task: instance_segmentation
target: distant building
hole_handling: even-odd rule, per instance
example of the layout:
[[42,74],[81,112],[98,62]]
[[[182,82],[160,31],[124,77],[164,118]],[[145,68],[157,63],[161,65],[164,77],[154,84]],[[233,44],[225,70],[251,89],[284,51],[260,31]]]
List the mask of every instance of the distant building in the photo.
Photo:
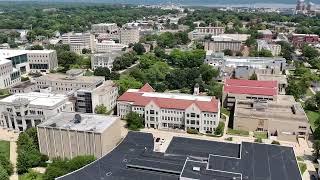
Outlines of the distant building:
[[101,42],[97,42],[95,43],[95,47],[94,51],[97,53],[104,53],[116,51],[122,51],[123,48],[128,47],[127,45],[118,43],[115,43],[115,41],[103,41]]
[[62,112],[44,122],[37,126],[39,146],[40,152],[52,158],[58,157],[70,159],[81,155],[92,155],[98,158],[102,157],[114,148],[121,139],[120,122],[120,118],[115,116],[111,116],[97,115]]
[[63,111],[74,111],[73,103],[69,102],[67,96],[58,94],[41,93],[31,92],[29,93],[18,93],[5,98],[0,100],[0,110],[1,116],[0,125],[7,128],[20,131],[24,131],[30,127],[34,127],[51,117]]
[[259,51],[263,50],[261,49],[267,50],[271,52],[273,56],[279,56],[281,52],[281,45],[272,43],[268,43],[267,41],[263,40],[257,40],[257,46],[258,44],[257,50]]
[[319,36],[315,34],[296,34],[294,33],[289,36],[289,41],[296,47],[301,48],[303,45],[308,44],[315,44],[319,43]]
[[80,54],[81,54],[83,49],[91,49],[92,51],[94,44],[94,35],[89,33],[78,33],[70,32],[62,35],[62,42],[63,44],[67,44],[70,46],[70,50],[73,52]]
[[69,76],[62,74],[46,74],[48,75],[41,76],[33,80],[37,85],[39,89],[43,89],[50,88],[52,91],[57,92],[63,93],[74,92],[80,89],[94,89],[99,86],[102,85],[105,80],[105,77],[97,76],[77,76],[75,77]]
[[258,33],[261,33],[262,37],[260,38],[268,42],[272,41],[273,37],[273,34],[271,30],[267,29],[265,30],[258,30]]
[[308,119],[300,103],[295,101],[294,96],[281,95],[277,97],[277,101],[253,100],[237,100],[235,104],[233,127],[235,129],[250,131],[261,131],[268,132],[269,136],[277,138],[279,140],[286,141],[290,141],[297,142],[297,138],[300,137],[307,139],[308,138],[309,126]]
[[195,27],[195,30],[192,31],[188,33],[189,40],[190,39],[192,40],[197,39],[202,39],[206,37],[207,36],[217,36],[221,34],[224,34],[225,30],[225,27],[217,27],[210,26],[206,27]]
[[140,35],[139,32],[140,34],[139,28],[133,27],[125,27],[127,28],[122,28],[120,31],[120,43],[126,45],[137,43],[138,43],[140,39]]
[[224,107],[232,108],[237,100],[244,100],[249,99],[264,100],[273,101],[277,99],[277,97],[279,90],[277,81],[268,81],[248,80],[226,79],[224,83],[223,92],[222,102]]
[[58,62],[57,55],[55,50],[24,50],[2,49],[4,50],[0,50],[0,56],[12,61],[14,66],[20,70],[22,74],[24,74],[32,72],[44,72],[49,73],[50,70],[54,70],[58,68]]
[[221,52],[228,49],[234,52],[240,52],[244,43],[250,35],[244,34],[222,34],[218,36],[211,36],[213,37],[209,40],[204,40],[203,44],[206,51]]
[[119,28],[118,27],[116,23],[101,23],[99,24],[93,24],[91,27],[91,32],[97,34],[104,33],[109,34],[118,33]]
[[123,119],[130,111],[136,112],[145,119],[145,127],[159,129],[181,129],[185,130],[190,129],[195,129],[202,133],[210,133],[214,132],[218,125],[220,120],[220,101],[214,97],[204,96],[199,96],[184,94],[162,93],[153,92],[155,91],[150,85],[146,84],[140,89],[130,89],[118,98],[117,103],[117,114]]
[[76,95],[76,108],[75,108],[77,112],[89,113],[93,113],[95,112],[95,108],[99,105],[104,105],[106,108],[107,112],[111,110],[116,106],[116,102],[118,95],[118,88],[116,84],[112,81],[108,80],[98,87],[93,89],[81,89],[77,90]]
[[111,51],[113,52],[109,52],[101,54],[93,54],[91,57],[91,67],[93,70],[99,67],[106,67],[110,69],[110,71],[113,67],[113,63],[116,58],[116,57],[120,57],[123,53],[122,51]]

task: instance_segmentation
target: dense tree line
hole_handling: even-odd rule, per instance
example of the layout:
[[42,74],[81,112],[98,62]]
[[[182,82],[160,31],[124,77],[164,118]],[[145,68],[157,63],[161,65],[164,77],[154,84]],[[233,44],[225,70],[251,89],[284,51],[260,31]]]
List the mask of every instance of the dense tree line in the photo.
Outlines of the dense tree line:
[[173,48],[178,46],[179,45],[186,45],[186,44],[191,41],[189,40],[187,32],[181,31],[180,31],[176,33],[166,32],[159,35],[153,34],[155,35],[148,35],[141,40],[142,42],[149,41],[157,41],[157,45],[162,48]]
[[[71,31],[81,32],[90,29],[92,24],[105,22],[116,23],[119,25],[145,17],[157,15],[163,15],[171,13],[178,13],[174,10],[164,10],[156,8],[148,8],[132,6],[98,4],[74,3],[65,3],[57,4],[53,3],[49,4],[21,2],[11,2],[9,3],[1,3],[0,8],[3,13],[0,14],[0,29],[32,29],[28,34],[28,39],[33,39],[39,35],[47,37],[53,36],[56,31],[63,33]],[[43,11],[47,8],[57,8],[52,11]]]

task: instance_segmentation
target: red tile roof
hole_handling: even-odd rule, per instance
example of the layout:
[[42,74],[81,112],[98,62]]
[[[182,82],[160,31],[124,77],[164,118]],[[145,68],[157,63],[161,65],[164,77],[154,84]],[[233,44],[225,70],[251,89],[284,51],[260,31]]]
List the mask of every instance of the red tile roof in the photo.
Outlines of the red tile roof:
[[155,91],[147,82],[142,88],[141,87],[139,91],[142,92],[155,92]]
[[157,97],[143,96],[144,92],[142,88],[139,91],[135,92],[126,92],[118,98],[118,101],[122,101],[131,102],[136,106],[145,106],[148,104],[152,101],[156,104],[161,108],[170,109],[177,109],[184,110],[194,103],[201,111],[208,112],[218,112],[219,110],[219,102],[217,99],[213,98],[209,101],[192,100],[180,99],[169,98]]
[[224,91],[225,93],[244,94],[256,95],[273,96],[278,94],[278,86],[277,81],[268,81],[248,80],[243,80],[231,79],[227,79],[225,82],[224,87]]

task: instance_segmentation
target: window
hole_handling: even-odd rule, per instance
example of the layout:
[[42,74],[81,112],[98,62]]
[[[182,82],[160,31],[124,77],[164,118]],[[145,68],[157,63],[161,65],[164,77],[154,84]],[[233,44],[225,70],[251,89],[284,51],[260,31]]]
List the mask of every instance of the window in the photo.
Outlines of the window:
[[150,114],[154,114],[156,112],[154,110],[150,110]]
[[198,119],[200,117],[198,113],[197,116]]
[[187,114],[187,117],[189,117],[189,114]]
[[195,124],[195,120],[191,120],[191,124],[195,125],[193,124]]
[[195,113],[191,113],[191,117],[195,117]]

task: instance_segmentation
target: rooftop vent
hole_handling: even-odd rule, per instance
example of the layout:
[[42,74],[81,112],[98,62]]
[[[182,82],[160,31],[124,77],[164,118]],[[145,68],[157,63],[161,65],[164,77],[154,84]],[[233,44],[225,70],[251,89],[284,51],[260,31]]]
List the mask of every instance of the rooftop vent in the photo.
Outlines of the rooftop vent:
[[56,127],[56,123],[53,123],[48,126],[52,127]]
[[74,123],[77,124],[81,123],[81,115],[79,114],[75,114],[74,119]]
[[193,171],[201,172],[200,171],[200,167],[193,167]]

